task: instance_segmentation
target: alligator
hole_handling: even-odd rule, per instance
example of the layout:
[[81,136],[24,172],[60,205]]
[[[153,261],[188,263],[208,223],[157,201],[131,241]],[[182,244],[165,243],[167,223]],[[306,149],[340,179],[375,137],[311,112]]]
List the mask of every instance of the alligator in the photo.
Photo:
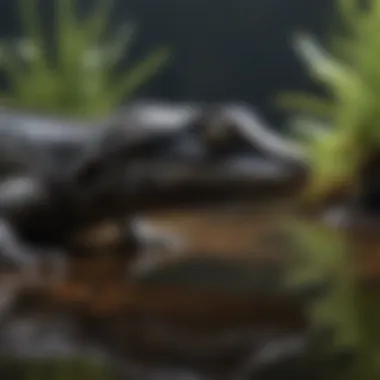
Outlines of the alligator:
[[[288,183],[299,177],[300,163],[304,164],[302,152],[279,135],[262,126],[247,107],[227,105],[216,107],[140,103],[130,106],[108,119],[91,124],[6,112],[0,113],[0,237],[1,256],[24,268],[37,267],[42,252],[51,252],[46,257],[58,257],[53,252],[68,252],[74,235],[88,227],[107,220],[117,221],[127,244],[135,250],[142,244],[168,243],[168,239],[154,233],[144,237],[136,231],[135,216],[149,210],[225,201],[234,197],[258,198],[269,195],[284,183]],[[211,119],[232,119],[235,123],[228,123],[227,131],[233,129],[255,149],[261,150],[265,155],[245,157],[216,155],[212,149],[222,141],[207,132],[210,124],[208,115],[212,115]]]

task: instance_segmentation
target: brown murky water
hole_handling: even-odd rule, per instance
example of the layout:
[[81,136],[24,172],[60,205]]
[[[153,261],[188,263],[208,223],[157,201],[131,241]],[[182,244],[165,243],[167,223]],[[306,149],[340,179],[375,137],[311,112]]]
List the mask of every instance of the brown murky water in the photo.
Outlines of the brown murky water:
[[[289,252],[270,237],[285,223],[289,214],[285,204],[273,204],[256,206],[238,206],[215,210],[192,210],[148,215],[147,219],[165,231],[182,239],[185,250],[173,255],[164,253],[157,263],[163,265],[173,260],[177,262],[190,258],[215,258],[257,267],[264,263],[282,262]],[[222,309],[227,314],[228,307],[223,307],[231,301],[234,305],[233,297],[222,294],[208,294],[206,289],[202,289],[202,294],[196,293],[192,296],[189,289],[165,287],[159,289],[155,286],[137,284],[128,278],[126,261],[107,252],[96,258],[74,260],[70,266],[70,275],[66,283],[46,286],[43,288],[50,291],[51,296],[61,300],[71,300],[91,304],[90,309],[97,313],[103,313],[120,308],[132,309],[138,307],[149,309],[151,303],[151,308],[157,311],[167,309],[169,314],[177,309],[183,309],[184,314],[207,303],[208,310],[215,306],[215,313],[222,317]],[[365,222],[361,223],[357,229],[346,234],[355,252],[358,271],[364,279],[372,279],[380,276],[380,235],[371,221],[363,228]],[[168,301],[163,295],[166,291]]]
[[[223,368],[233,368],[243,356],[252,350],[252,335],[264,331],[276,331],[281,334],[301,332],[307,327],[307,321],[302,303],[298,300],[283,294],[263,294],[261,290],[253,290],[247,293],[210,289],[206,286],[196,289],[180,286],[140,283],[126,276],[126,260],[108,253],[102,256],[90,259],[79,259],[71,263],[70,276],[66,282],[55,284],[43,284],[38,287],[24,287],[24,297],[33,295],[33,310],[70,311],[90,335],[101,334],[104,344],[109,347],[115,347],[127,357],[148,366],[159,363],[174,364],[183,363],[213,370]],[[273,203],[269,205],[237,206],[214,210],[193,210],[147,215],[148,220],[162,229],[181,238],[186,249],[177,256],[167,255],[161,262],[162,266],[170,260],[178,261],[199,258],[219,259],[231,263],[236,262],[242,267],[251,267],[253,276],[267,269],[265,265],[282,262],[288,253],[274,238],[265,239],[285,224],[289,214],[287,205]],[[380,274],[380,235],[375,228],[357,228],[355,233],[348,234],[356,253],[359,271],[366,278],[374,278]],[[231,288],[235,287],[231,279]]]

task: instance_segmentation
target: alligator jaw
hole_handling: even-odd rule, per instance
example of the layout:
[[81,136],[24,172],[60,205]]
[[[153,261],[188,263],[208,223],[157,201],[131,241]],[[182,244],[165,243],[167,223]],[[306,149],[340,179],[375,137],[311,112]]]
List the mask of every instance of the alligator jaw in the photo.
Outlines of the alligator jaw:
[[128,167],[127,175],[123,176],[126,180],[118,185],[118,194],[123,194],[124,199],[129,199],[128,204],[139,210],[149,210],[170,207],[185,207],[191,205],[199,205],[216,203],[241,202],[259,202],[264,200],[277,199],[285,195],[293,193],[298,189],[303,180],[303,174],[296,166],[286,165],[279,162],[252,158],[247,160],[229,160],[224,163],[212,164],[199,163],[195,164],[176,162],[140,162]]

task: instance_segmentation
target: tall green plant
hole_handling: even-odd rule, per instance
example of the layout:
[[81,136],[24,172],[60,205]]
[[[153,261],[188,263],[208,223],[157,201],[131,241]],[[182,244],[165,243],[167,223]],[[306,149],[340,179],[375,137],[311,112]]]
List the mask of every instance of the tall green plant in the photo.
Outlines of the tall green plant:
[[0,66],[5,72],[10,81],[11,89],[10,94],[3,94],[2,98],[5,104],[19,108],[25,108],[45,112],[76,116],[92,117],[109,113],[124,100],[133,96],[136,91],[156,74],[167,62],[169,55],[168,49],[160,46],[143,59],[135,63],[122,73],[117,74],[119,64],[132,44],[136,29],[130,24],[122,24],[111,34],[107,34],[112,10],[112,0],[99,0],[89,15],[81,20],[76,16],[75,0],[55,0],[56,11],[55,34],[56,53],[53,59],[47,55],[47,43],[37,9],[38,0],[19,0],[20,19],[25,37],[18,42],[2,43],[0,51]]
[[[297,127],[303,129],[304,141],[308,148],[312,175],[309,189],[316,195],[320,195],[336,186],[356,184],[356,176],[364,162],[373,151],[379,149],[380,141],[380,130],[378,126],[380,118],[380,0],[369,0],[367,8],[363,8],[358,0],[337,0],[338,11],[344,22],[344,27],[341,33],[331,36],[332,53],[327,52],[310,35],[303,33],[296,36],[294,43],[296,52],[302,60],[313,80],[322,85],[326,91],[325,97],[301,93],[289,93],[280,95],[277,100],[280,106],[295,112],[296,116],[309,116],[306,122],[298,120]],[[325,128],[315,128],[315,121],[325,124]]]
[[[288,93],[282,95],[276,100],[281,106],[294,112],[298,136],[302,135],[302,140],[308,148],[311,172],[310,191],[312,195],[319,197],[336,185],[357,183],[357,174],[370,156],[379,152],[380,142],[380,0],[368,0],[364,8],[361,0],[336,0],[339,13],[344,22],[341,32],[331,36],[331,51],[327,51],[312,37],[304,33],[297,35],[294,42],[296,52],[300,56],[312,78],[325,89],[325,97],[301,93]],[[343,234],[341,247],[322,231],[305,229],[302,222],[293,226],[296,239],[308,254],[309,265],[306,271],[304,267],[297,269],[303,277],[330,274],[333,281],[333,291],[310,311],[315,321],[325,320],[333,322],[336,327],[340,344],[356,347],[356,360],[350,376],[344,378],[361,379],[378,379],[380,375],[380,332],[379,323],[380,311],[378,299],[380,290],[364,288],[360,284],[357,271],[353,268],[357,263]],[[291,273],[295,278],[297,273]]]

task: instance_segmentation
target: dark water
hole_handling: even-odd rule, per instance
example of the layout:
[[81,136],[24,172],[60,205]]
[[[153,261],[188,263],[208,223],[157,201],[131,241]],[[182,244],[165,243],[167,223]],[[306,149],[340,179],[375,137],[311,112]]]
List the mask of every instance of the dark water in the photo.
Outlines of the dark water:
[[[311,331],[305,313],[305,296],[286,287],[284,280],[285,269],[294,258],[278,228],[286,216],[278,207],[269,213],[265,206],[253,209],[239,208],[221,211],[204,211],[151,216],[151,220],[183,237],[188,244],[188,250],[133,278],[120,278],[120,264],[105,265],[107,258],[95,265],[85,262],[72,265],[78,267],[75,278],[60,286],[45,285],[45,297],[37,290],[24,294],[9,310],[5,308],[0,323],[0,355],[16,364],[6,366],[7,378],[27,379],[20,371],[25,360],[42,360],[45,369],[39,369],[38,378],[113,378],[153,380],[166,379],[225,380],[268,379],[317,379],[331,363],[322,358],[310,360],[309,349],[314,340],[322,335],[322,331]],[[48,365],[50,359],[69,359],[74,357],[108,366],[113,374],[101,374],[92,365],[72,364]],[[90,295],[80,298],[81,278],[94,289]]]

